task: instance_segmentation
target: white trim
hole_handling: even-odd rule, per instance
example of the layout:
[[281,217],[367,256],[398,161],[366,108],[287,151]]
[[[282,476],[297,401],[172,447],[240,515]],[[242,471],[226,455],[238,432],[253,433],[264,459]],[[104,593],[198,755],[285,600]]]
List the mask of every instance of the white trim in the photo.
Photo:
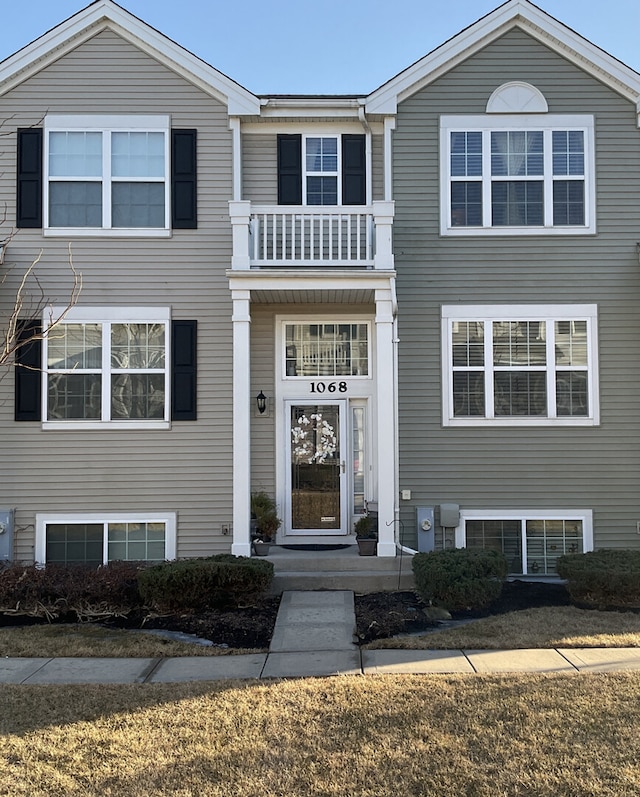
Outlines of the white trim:
[[[42,377],[42,430],[86,430],[125,429],[129,431],[138,430],[165,430],[171,428],[170,418],[171,396],[171,312],[169,307],[89,307],[82,305],[68,309],[58,306],[46,309],[43,314]],[[61,420],[48,420],[48,343],[49,337],[47,331],[54,318],[58,318],[64,314],[64,318],[56,326],[67,324],[93,324],[110,325],[116,323],[153,323],[164,324],[165,332],[164,369],[144,369],[145,373],[163,374],[165,391],[164,419],[111,420],[110,379],[102,378],[102,395],[101,400],[102,420],[83,420],[79,419]],[[109,341],[103,348],[101,369],[91,369],[92,373],[99,373],[103,377],[112,373],[110,362],[110,346]],[[103,328],[103,343],[108,333]]]
[[[442,421],[444,427],[513,426],[596,426],[600,424],[599,408],[598,321],[597,304],[529,305],[505,305],[443,305],[441,309],[442,399],[443,412]],[[485,333],[485,362],[475,370],[484,371],[486,390],[486,413],[485,417],[475,416],[453,417],[453,372],[451,335],[452,323],[456,321],[476,321],[486,323],[494,321],[514,321],[518,320],[545,321],[551,331],[547,339],[548,353],[554,332],[553,322],[583,320],[587,321],[587,378],[589,409],[589,416],[555,416],[555,386],[547,384],[547,400],[550,411],[549,416],[513,416],[493,417],[492,398],[492,376],[491,342]],[[549,361],[549,354],[544,369],[549,383],[550,375],[563,368]]]
[[165,560],[172,560],[176,558],[177,552],[177,512],[149,513],[134,512],[102,513],[78,512],[80,513],[37,513],[35,521],[35,564],[46,565],[46,527],[50,524],[92,524],[103,524],[104,531],[103,544],[103,564],[108,563],[107,550],[108,541],[106,532],[108,523],[165,523]]
[[460,513],[460,523],[455,529],[455,548],[466,548],[466,520],[518,520],[522,522],[523,543],[522,547],[523,567],[522,574],[528,574],[526,570],[526,537],[525,520],[578,520],[582,521],[583,539],[583,552],[592,551],[594,547],[593,526],[593,509],[535,509],[531,510],[518,508],[513,510],[485,510],[462,509]]
[[512,29],[518,27],[572,63],[635,104],[640,97],[640,75],[620,61],[594,45],[571,29],[526,0],[506,0],[508,1],[449,40],[381,86],[367,97],[366,113],[396,113],[398,103],[434,81]]
[[[593,115],[543,114],[519,114],[489,115],[441,115],[440,120],[440,235],[445,236],[490,236],[588,235],[596,233],[596,197],[595,136]],[[544,136],[544,174],[533,178],[521,177],[505,178],[518,181],[531,179],[544,184],[544,224],[539,226],[495,226],[491,224],[491,188],[495,179],[491,173],[490,135],[493,131],[541,131]],[[464,182],[478,182],[482,187],[483,222],[481,226],[453,226],[451,216],[451,186],[454,181],[450,174],[451,152],[451,132],[481,132],[483,137],[482,164],[482,175],[478,177],[458,178]],[[584,133],[584,176],[553,175],[551,139],[553,131],[579,131]],[[584,225],[553,225],[553,185],[556,180],[569,180],[576,179],[584,183]]]

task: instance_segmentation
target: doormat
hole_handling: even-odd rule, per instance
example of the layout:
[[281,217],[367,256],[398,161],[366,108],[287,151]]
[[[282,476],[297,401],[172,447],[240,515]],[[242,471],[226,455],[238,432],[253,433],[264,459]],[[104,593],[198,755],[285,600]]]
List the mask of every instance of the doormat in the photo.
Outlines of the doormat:
[[297,551],[329,551],[345,549],[355,547],[347,544],[300,544],[298,545],[285,545],[279,546],[285,549]]

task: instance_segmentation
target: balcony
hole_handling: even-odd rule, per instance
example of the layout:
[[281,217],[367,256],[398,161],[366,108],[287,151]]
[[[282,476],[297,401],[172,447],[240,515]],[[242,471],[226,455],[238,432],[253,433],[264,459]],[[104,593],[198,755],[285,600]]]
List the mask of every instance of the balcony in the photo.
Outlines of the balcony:
[[229,203],[233,234],[232,270],[288,268],[340,269],[393,269],[392,234],[394,202],[373,202],[371,206],[321,206],[315,207],[255,205],[248,201],[233,201]]

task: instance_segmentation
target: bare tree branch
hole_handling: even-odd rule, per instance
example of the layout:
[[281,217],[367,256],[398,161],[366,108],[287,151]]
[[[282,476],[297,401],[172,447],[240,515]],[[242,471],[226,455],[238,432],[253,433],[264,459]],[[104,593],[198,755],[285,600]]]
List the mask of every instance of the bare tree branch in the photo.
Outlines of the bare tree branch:
[[[52,302],[46,295],[37,273],[37,267],[43,255],[42,249],[21,276],[5,329],[1,331],[2,337],[2,346],[0,350],[0,367],[14,365],[16,354],[20,349],[35,341],[44,339],[62,322],[70,310],[77,302],[82,289],[82,274],[76,270],[73,261],[71,244],[68,246],[68,264],[72,277],[72,284],[64,308],[55,314]],[[40,328],[26,335],[21,334],[27,323],[42,320],[46,313],[49,319]],[[15,230],[3,241],[4,245],[14,237]],[[5,283],[10,272],[7,272],[0,282],[0,287]]]

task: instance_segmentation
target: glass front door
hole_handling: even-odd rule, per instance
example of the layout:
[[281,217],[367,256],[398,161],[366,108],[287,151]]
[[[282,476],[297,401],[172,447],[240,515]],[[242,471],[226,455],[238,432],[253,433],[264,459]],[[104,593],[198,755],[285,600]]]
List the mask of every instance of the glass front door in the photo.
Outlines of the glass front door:
[[289,404],[288,419],[288,469],[287,480],[288,508],[287,526],[289,534],[310,535],[338,535],[347,533],[345,492],[346,478],[345,447],[344,442],[346,401],[326,402],[322,404],[296,401]]

